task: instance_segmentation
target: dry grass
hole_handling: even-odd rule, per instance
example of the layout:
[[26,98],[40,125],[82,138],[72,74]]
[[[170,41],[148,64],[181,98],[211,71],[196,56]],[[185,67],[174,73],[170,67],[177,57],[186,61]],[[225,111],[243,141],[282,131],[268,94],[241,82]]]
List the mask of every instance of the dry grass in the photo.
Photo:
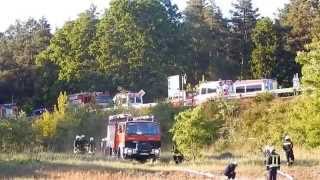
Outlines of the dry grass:
[[[155,164],[149,163],[142,164],[134,161],[119,161],[114,159],[110,159],[100,156],[90,157],[92,156],[76,156],[69,154],[40,153],[31,155],[23,154],[0,154],[0,178],[19,179],[109,179],[172,179],[176,180],[181,179],[205,179],[205,177],[197,176],[182,172],[181,169],[191,169],[204,172],[209,172],[218,176],[216,179],[221,179],[223,170],[227,163],[232,159],[237,160],[239,164],[237,171],[239,179],[264,179],[265,168],[263,162],[262,156],[254,155],[249,156],[241,153],[233,153],[217,154],[209,156],[203,160],[195,162],[186,162],[178,166],[169,160],[169,154],[165,154],[161,161]],[[306,151],[308,150],[298,150],[296,153],[297,160],[294,166],[290,167],[283,165],[280,170],[293,176],[297,179],[320,179],[320,150]]]

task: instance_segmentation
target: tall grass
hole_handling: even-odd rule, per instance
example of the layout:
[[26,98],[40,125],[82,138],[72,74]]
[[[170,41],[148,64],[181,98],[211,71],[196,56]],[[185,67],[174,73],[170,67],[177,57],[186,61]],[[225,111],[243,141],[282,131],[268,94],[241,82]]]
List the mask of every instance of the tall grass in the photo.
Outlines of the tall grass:
[[[84,155],[77,155],[61,153],[16,154],[12,153],[0,154],[0,177],[23,178],[44,178],[53,179],[58,178],[65,179],[69,179],[73,177],[77,179],[102,179],[106,178],[123,179],[128,179],[132,178],[141,179],[154,179],[153,177],[161,179],[175,179],[174,177],[185,179],[202,179],[203,177],[181,172],[182,169],[191,169],[203,172],[209,172],[221,177],[225,166],[232,160],[238,161],[238,165],[237,171],[240,178],[255,179],[260,179],[264,177],[265,169],[263,162],[263,154],[249,154],[238,150],[240,151],[233,151],[220,153],[212,151],[208,151],[205,158],[197,161],[187,161],[180,165],[175,165],[170,159],[170,153],[165,153],[159,162],[155,164],[149,163],[142,164],[135,161],[121,161],[113,158],[109,158],[98,155],[94,156]],[[298,179],[318,179],[320,166],[320,149],[311,150],[296,148],[295,150],[296,160],[295,165],[291,167],[287,167],[284,162],[285,161],[283,152],[278,150],[282,158],[282,165],[281,170],[292,175]]]

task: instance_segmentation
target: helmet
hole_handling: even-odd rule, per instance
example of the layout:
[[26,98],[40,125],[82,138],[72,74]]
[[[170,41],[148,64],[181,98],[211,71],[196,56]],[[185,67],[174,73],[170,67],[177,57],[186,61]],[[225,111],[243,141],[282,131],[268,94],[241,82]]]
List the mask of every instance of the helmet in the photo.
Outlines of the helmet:
[[76,140],[79,140],[80,138],[80,136],[78,135],[76,135]]
[[269,145],[265,145],[263,149],[264,154],[265,153],[269,153],[270,146]]
[[84,138],[85,136],[86,135],[81,135],[81,138]]
[[90,137],[90,141],[93,141],[95,139],[92,137]]
[[269,149],[269,153],[275,152],[275,148],[272,146],[270,146]]
[[290,138],[287,134],[285,137],[285,140],[290,140]]
[[233,161],[230,163],[237,166],[237,161]]

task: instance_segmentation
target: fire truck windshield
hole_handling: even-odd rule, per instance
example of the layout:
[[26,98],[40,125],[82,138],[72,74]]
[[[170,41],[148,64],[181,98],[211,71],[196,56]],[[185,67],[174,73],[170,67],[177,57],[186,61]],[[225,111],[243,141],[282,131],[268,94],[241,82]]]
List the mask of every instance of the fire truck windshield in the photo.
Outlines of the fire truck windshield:
[[159,129],[159,125],[151,122],[136,122],[132,123],[128,123],[127,126],[127,134],[136,135],[156,135],[160,134]]

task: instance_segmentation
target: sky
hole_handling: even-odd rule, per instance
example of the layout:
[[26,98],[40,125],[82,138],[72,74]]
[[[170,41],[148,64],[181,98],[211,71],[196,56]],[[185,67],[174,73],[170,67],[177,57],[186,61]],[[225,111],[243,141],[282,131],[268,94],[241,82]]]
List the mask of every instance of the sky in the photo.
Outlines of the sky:
[[[65,21],[71,20],[76,18],[78,14],[89,8],[90,4],[95,4],[100,12],[103,12],[104,9],[108,7],[110,0],[2,0],[0,8],[0,32],[4,31],[12,24],[18,19],[21,20],[25,20],[31,17],[38,19],[43,16],[47,18],[53,29],[57,27],[61,27]],[[253,6],[259,8],[261,16],[268,16],[274,18],[276,13],[280,7],[280,9],[284,7],[284,4],[290,0],[253,0]],[[215,0],[217,4],[221,9],[224,15],[224,16],[228,16],[229,12],[232,7],[231,4],[236,0]],[[187,0],[171,0],[177,4],[180,10],[182,10],[185,8]]]

